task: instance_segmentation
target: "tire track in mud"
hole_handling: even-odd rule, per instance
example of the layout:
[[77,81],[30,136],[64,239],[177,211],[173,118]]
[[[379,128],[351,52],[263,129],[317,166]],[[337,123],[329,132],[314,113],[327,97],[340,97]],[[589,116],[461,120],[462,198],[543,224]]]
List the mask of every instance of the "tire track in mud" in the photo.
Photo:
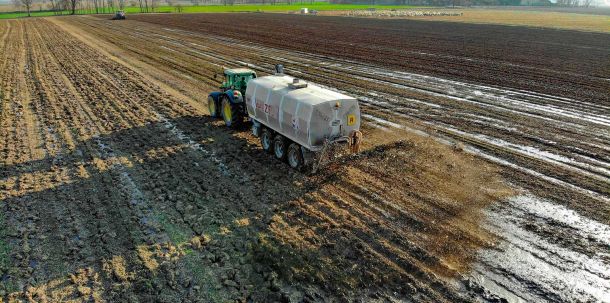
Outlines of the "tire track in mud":
[[[296,51],[314,52],[331,56],[338,54],[347,59],[431,74],[460,79],[473,79],[477,82],[551,92],[551,94],[566,94],[579,99],[586,98],[590,100],[607,102],[606,90],[607,66],[599,63],[599,58],[607,57],[608,53],[604,46],[608,39],[605,35],[570,31],[558,31],[516,27],[467,24],[458,25],[444,22],[425,22],[410,20],[378,20],[351,18],[314,17],[280,14],[266,16],[254,14],[201,14],[195,15],[134,16],[133,19],[209,34],[217,34]],[[240,28],[233,23],[234,18],[255,24],[247,29]]]
[[[596,193],[586,199],[598,200],[599,194],[607,196],[608,170],[610,156],[602,141],[594,143],[600,147],[591,146],[588,142],[596,142],[598,136],[605,134],[597,131],[598,127],[584,120],[571,120],[566,117],[551,115],[547,112],[541,112],[542,116],[534,116],[526,111],[520,112],[501,106],[497,107],[523,116],[517,119],[524,124],[515,129],[511,122],[512,116],[506,116],[501,110],[497,113],[479,105],[480,96],[448,93],[447,83],[463,86],[475,92],[487,89],[503,98],[508,95],[501,90],[458,83],[454,81],[445,81],[426,86],[419,82],[406,82],[412,75],[391,78],[380,70],[351,62],[324,57],[328,62],[322,65],[319,58],[302,52],[295,56],[287,53],[226,38],[210,36],[179,30],[154,27],[157,31],[141,26],[129,29],[129,36],[158,43],[162,40],[167,42],[163,47],[168,56],[182,56],[181,65],[172,64],[170,68],[178,68],[193,78],[206,77],[209,72],[201,71],[193,73],[191,68],[183,69],[189,64],[203,61],[218,60],[227,65],[238,63],[232,59],[238,57],[244,61],[252,53],[265,54],[269,57],[253,56],[254,68],[261,71],[260,64],[272,65],[270,58],[285,60],[289,64],[299,66],[306,72],[300,74],[319,83],[334,85],[341,84],[341,89],[361,95],[363,85],[370,91],[376,91],[375,96],[383,101],[370,102],[370,98],[361,97],[361,102],[371,107],[370,114],[379,115],[375,110],[380,108],[384,111],[403,113],[408,120],[425,121],[424,128],[431,126],[450,137],[482,149],[491,151],[494,155],[532,170],[583,188],[585,195],[589,190]],[[398,103],[402,106],[422,97],[435,106],[450,106],[449,113],[456,109],[450,100],[459,99],[459,103],[471,103],[466,107],[461,106],[460,111],[475,113],[468,118],[456,118],[441,114],[441,110],[447,112],[447,108],[435,109],[416,107],[406,112],[395,107]],[[541,96],[541,94],[506,91],[532,102],[555,102],[559,105],[564,105],[570,99]],[[530,117],[554,118],[553,128],[541,127],[541,122]],[[95,34],[108,35],[102,28],[109,21],[99,21],[92,24],[85,22],[88,26],[100,28]],[[503,122],[506,126],[497,126],[493,123],[481,123],[476,114]],[[421,92],[410,96],[412,88],[407,89],[408,98],[404,99],[406,84]],[[110,39],[120,46],[126,43],[118,35]],[[465,136],[455,132],[453,127],[474,135]],[[353,83],[353,75],[368,81]],[[605,110],[598,106],[595,115],[603,114]],[[578,208],[584,212],[593,204]],[[374,84],[384,84],[388,85],[377,89]],[[557,133],[562,133],[561,141],[557,142]],[[148,50],[138,50],[139,54],[145,55]],[[603,215],[597,212],[596,216],[603,220]],[[534,132],[537,136],[523,135]],[[157,34],[161,30],[165,30],[165,34]],[[243,52],[240,48],[253,50]],[[419,114],[421,110],[430,114]],[[596,107],[590,103],[587,108]],[[378,102],[388,102],[380,106]],[[432,77],[428,77],[432,81],[437,81]],[[349,76],[343,77],[346,71]],[[541,133],[537,129],[546,130]],[[574,128],[579,129],[577,134]]]
[[[155,142],[160,133],[167,133],[165,140],[158,141],[161,150],[156,161],[164,163],[164,158],[172,154],[163,151],[165,143],[184,144],[180,132],[157,112],[162,112],[174,120],[177,115],[186,113],[186,108],[175,107],[181,103],[162,94],[144,95],[150,103],[158,105],[156,110],[149,106],[148,119],[163,121],[156,126],[149,126],[151,122],[125,120],[124,116],[133,119],[138,115],[119,115],[117,111],[128,113],[129,103],[125,106],[124,93],[118,96],[101,94],[97,89],[111,91],[118,88],[103,81],[92,82],[83,71],[102,70],[109,64],[101,61],[97,64],[47,65],[30,75],[34,80],[33,88],[39,92],[44,100],[40,107],[48,107],[50,111],[41,113],[42,120],[65,130],[74,127],[87,141],[78,143],[71,151],[62,140],[65,136],[51,136],[55,143],[49,144],[49,148],[55,148],[53,159],[42,163],[34,162],[26,172],[35,173],[41,169],[55,170],[55,166],[79,164],[79,175],[61,166],[62,179],[52,179],[59,188],[40,195],[23,193],[14,193],[28,203],[46,204],[46,211],[52,210],[43,217],[48,224],[32,227],[40,233],[47,235],[59,234],[58,238],[47,241],[55,246],[50,252],[53,261],[70,260],[72,264],[67,269],[44,272],[37,268],[33,274],[31,264],[24,266],[25,274],[9,277],[10,280],[35,286],[18,294],[12,294],[11,298],[27,297],[42,298],[51,294],[45,292],[49,285],[35,285],[45,281],[26,279],[33,275],[50,279],[66,272],[74,272],[83,265],[97,265],[108,257],[128,255],[128,264],[133,263],[131,269],[138,270],[138,258],[134,244],[140,241],[153,245],[167,241],[168,236],[157,238],[145,238],[138,234],[139,229],[143,234],[155,228],[142,220],[156,220],[150,213],[151,205],[162,210],[174,221],[176,217],[194,230],[191,215],[186,215],[191,204],[179,209],[171,204],[177,200],[155,195],[149,202],[150,193],[162,189],[164,194],[174,195],[175,188],[161,182],[158,188],[148,188],[148,194],[137,188],[136,183],[144,184],[148,183],[147,177],[158,177],[159,172],[167,175],[167,179],[189,180],[192,175],[171,173],[179,166],[186,171],[193,167],[190,159],[186,165],[179,161],[172,166],[163,165],[140,180],[132,178],[129,166],[122,163],[130,155],[136,163],[141,149],[133,150],[132,144],[139,148],[150,146],[149,142]],[[32,37],[31,50],[36,52],[31,58],[50,62],[60,62],[75,59],[72,53],[62,51],[62,45],[79,45],[60,38],[41,41],[35,33]],[[146,274],[149,278],[160,280],[159,291],[169,292],[176,287],[175,272],[181,273],[184,281],[194,274],[187,269],[179,270],[164,265],[160,275]],[[45,86],[44,83],[51,83],[59,73],[64,75],[58,79],[67,80],[78,87],[83,96],[74,98],[54,92],[55,86]],[[96,129],[106,132],[100,136],[97,131],[81,130],[83,121],[71,116],[84,114],[98,116],[96,120],[105,122]],[[119,80],[127,83],[129,92],[134,100],[140,100],[141,89],[151,92],[151,88],[128,77]],[[133,129],[134,122],[142,128],[142,133],[134,133],[126,138],[107,136],[108,130],[119,129]],[[61,38],[64,34],[47,27],[48,23],[36,24],[28,23],[30,32],[52,33]],[[128,288],[122,292],[103,293],[110,301],[133,296],[135,291]],[[213,153],[204,153],[203,157],[198,154],[187,158],[205,163],[210,157],[212,166],[219,164]],[[61,98],[72,98],[81,102],[95,105],[88,109],[86,105],[58,107],[61,102],[72,103]],[[13,210],[17,217],[35,214],[35,210],[22,207]],[[86,296],[67,286],[59,290],[65,295],[81,297]],[[115,104],[104,103],[99,107],[100,96],[123,101]],[[101,284],[114,283],[117,273],[111,273]],[[148,293],[136,292],[139,297],[155,296],[155,291],[148,289]],[[40,263],[46,266],[53,265],[51,260],[40,258]],[[184,297],[185,289],[179,290],[171,297]],[[96,58],[85,49],[80,49],[85,57]],[[132,215],[128,202],[139,206]],[[31,243],[37,249],[44,247],[44,243]],[[69,184],[68,176],[77,179],[73,185]],[[119,150],[129,150],[135,155],[125,154]],[[16,204],[16,199],[8,199],[9,204]],[[60,225],[53,218],[63,219]],[[23,289],[25,285],[21,284],[15,289]],[[83,247],[95,243],[96,247]],[[164,233],[162,228],[154,232]],[[76,57],[76,63],[83,59]],[[131,216],[135,222],[129,222]]]
[[[26,163],[31,159],[36,159],[42,156],[41,151],[36,147],[40,145],[39,139],[34,132],[28,131],[42,126],[33,123],[32,113],[35,109],[31,92],[24,78],[23,71],[29,70],[26,56],[21,50],[25,47],[26,41],[23,36],[23,24],[16,22],[7,22],[7,32],[5,36],[3,54],[5,55],[2,62],[6,65],[2,69],[2,100],[3,106],[2,121],[8,124],[3,126],[3,150],[6,154],[2,155],[3,167],[15,167],[16,171],[21,172],[26,170]],[[19,199],[13,203],[5,198],[12,193],[36,189],[33,177],[17,178],[4,170],[2,170],[2,204],[3,209],[2,232],[3,236],[2,243],[2,278],[3,284],[0,290],[5,293],[16,290],[24,284],[13,281],[8,277],[12,276],[27,277],[31,272],[31,256],[37,253],[32,251],[39,241],[36,226],[40,219],[40,214],[36,212],[31,201],[25,198]],[[25,215],[15,217],[14,213],[20,213]]]
[[[87,265],[92,265],[114,254],[135,251],[135,247],[124,245],[128,243],[136,243],[141,240],[141,236],[130,237],[130,233],[137,233],[138,227],[129,222],[131,215],[122,201],[130,201],[125,195],[134,195],[133,182],[120,170],[111,174],[98,174],[96,170],[113,170],[113,166],[105,167],[105,160],[111,161],[117,156],[105,150],[100,141],[96,145],[86,141],[81,145],[75,146],[71,135],[80,135],[80,140],[94,138],[104,131],[118,127],[127,128],[133,126],[125,117],[141,124],[136,118],[142,112],[125,111],[125,95],[109,95],[101,92],[122,91],[118,86],[101,82],[94,83],[85,76],[93,70],[99,71],[108,66],[108,62],[98,61],[96,66],[74,64],[74,48],[79,44],[61,39],[66,34],[48,27],[49,23],[19,22],[20,32],[15,33],[15,41],[22,41],[25,36],[29,44],[13,50],[15,54],[27,54],[27,63],[32,91],[38,94],[35,107],[47,133],[46,147],[51,158],[41,162],[35,159],[30,159],[34,165],[25,165],[20,182],[27,183],[33,181],[49,181],[59,188],[37,193],[14,193],[16,198],[3,199],[11,206],[12,219],[24,218],[24,224],[13,221],[7,223],[22,233],[14,237],[28,239],[13,246],[22,248],[11,255],[16,260],[21,260],[21,274],[10,270],[7,285],[17,280],[15,287],[6,290],[25,289],[24,281],[30,285],[36,285],[48,279],[66,274]],[[37,174],[41,169],[57,172],[58,176],[48,180],[28,180],[28,173]],[[72,93],[85,92],[84,96],[70,96],[64,88],[67,80],[76,83],[87,90],[71,89]],[[107,124],[87,128],[86,120],[96,115]],[[150,89],[137,82],[138,88],[128,87],[135,94],[130,97],[140,99],[141,89],[146,89],[150,95]],[[85,103],[96,104],[104,98],[122,101],[118,103],[89,107]],[[65,269],[42,269],[35,265],[44,263],[45,267],[52,266],[55,261]],[[38,253],[45,251],[43,256],[37,255],[33,258],[28,254],[33,247]],[[90,49],[81,48],[83,56],[92,55]],[[144,96],[152,100],[163,98],[153,92],[154,99],[149,95]],[[158,108],[166,113],[174,113],[170,108]],[[113,188],[116,183],[122,185],[118,193]],[[70,45],[72,49],[61,50],[64,45]],[[56,38],[41,37],[54,33]],[[11,172],[16,173],[21,170],[11,167]],[[136,103],[126,104],[134,110]],[[111,120],[116,126],[108,127]],[[81,104],[74,104],[73,100],[78,100]],[[28,230],[21,231],[23,224]],[[41,243],[36,239],[47,239]],[[77,57],[77,63],[84,60]],[[118,82],[126,81],[126,76]],[[17,87],[8,83],[7,87]],[[5,60],[9,63],[16,60]]]
[[[88,207],[94,207],[97,220],[94,234],[98,240],[93,242],[102,243],[100,255],[95,255],[96,260],[118,255],[126,255],[133,262],[137,259],[133,253],[136,249],[134,245],[140,241],[145,241],[138,235],[137,230],[150,227],[139,225],[143,222],[129,222],[132,220],[130,210],[127,204],[135,198],[141,198],[141,194],[129,176],[123,169],[123,163],[113,163],[107,166],[103,163],[99,163],[98,170],[107,171],[101,178],[93,177],[90,184],[96,187],[102,184],[106,191],[98,195],[97,201],[102,203],[85,207],[85,215],[91,215]],[[98,111],[106,112],[105,122],[111,122],[115,125],[110,125],[109,129],[125,129],[138,125],[142,125],[144,121],[137,118],[141,113],[137,103],[128,101],[141,99],[140,89],[150,90],[146,87],[128,87],[129,91],[139,92],[134,96],[130,96],[126,99],[122,89],[111,82],[107,75],[120,74],[117,70],[117,66],[112,66],[107,70],[101,66],[107,66],[108,62],[95,62],[98,64],[81,64],[80,69],[70,68],[74,65],[62,65],[73,82],[79,83],[79,78],[84,78],[86,85],[80,86],[90,90],[92,86],[98,88],[94,102],[103,100],[107,98],[110,102],[97,107]],[[94,136],[94,147],[85,154],[94,153],[101,159],[123,159],[116,150],[116,142],[102,142]],[[70,44],[60,40],[49,48],[61,56],[56,57],[58,62],[64,62],[73,54],[73,50],[66,50],[63,54],[59,45]],[[82,72],[89,69],[98,71],[103,70],[107,74],[98,74],[99,77],[86,77],[91,73]],[[112,191],[112,184],[119,183],[119,192]],[[139,220],[150,218],[136,213]],[[86,186],[85,194],[95,190]],[[119,82],[124,82],[128,78],[119,78]],[[95,197],[93,201],[86,201],[87,203],[96,201]],[[121,298],[120,293],[115,299]],[[159,239],[148,240],[153,242]],[[99,81],[100,78],[107,81]],[[110,205],[105,201],[111,201]]]
[[[95,293],[75,291],[77,282],[65,282],[60,279],[66,272],[91,279],[102,297],[112,301],[134,296],[143,299],[159,295],[175,298],[188,296],[194,288],[192,278],[196,273],[189,268],[171,264],[162,266],[161,274],[154,276],[136,253],[139,242],[155,245],[167,238],[145,237],[156,224],[143,222],[162,211],[165,218],[157,219],[173,242],[188,241],[191,236],[209,232],[213,237],[203,254],[191,252],[190,259],[217,269],[210,270],[211,279],[205,287],[221,287],[215,291],[219,298],[245,298],[249,292],[261,300],[291,295],[288,291],[279,291],[287,281],[279,280],[275,270],[265,263],[252,265],[243,261],[252,258],[248,245],[257,246],[256,235],[265,229],[275,210],[301,192],[290,183],[302,176],[286,171],[286,167],[262,154],[254,144],[235,140],[231,132],[217,128],[196,115],[187,119],[190,109],[177,106],[180,102],[165,95],[150,93],[153,89],[134,74],[122,79],[118,65],[108,62],[43,20],[23,21],[30,43],[26,55],[32,68],[29,73],[32,90],[37,96],[37,117],[46,130],[45,139],[49,153],[49,158],[31,163],[21,176],[25,182],[30,175],[50,171],[49,183],[53,186],[36,193],[20,192],[7,200],[11,204],[19,199],[26,200],[35,207],[14,209],[17,217],[38,213],[43,220],[33,227],[40,236],[57,234],[57,238],[48,237],[32,244],[35,250],[53,245],[46,260],[40,256],[39,267],[24,266],[24,273],[11,279],[34,287],[10,296],[14,298],[41,298],[55,286],[45,285],[44,280],[57,278],[70,285],[58,290],[70,298],[95,297]],[[420,268],[421,273],[409,279],[413,284],[411,291],[421,291],[419,302],[434,298],[441,301],[463,300],[445,281],[429,274],[430,269],[412,263],[414,258],[408,252],[393,270]],[[370,246],[369,252],[383,257],[383,261],[366,269],[376,273],[398,256],[400,241],[382,245],[375,243],[380,235],[370,236],[362,233],[355,240]],[[132,289],[124,283],[134,277],[129,273],[138,273],[153,280],[153,290],[137,278]],[[373,295],[389,298],[396,296],[389,290],[400,285],[384,286],[378,282],[371,282],[382,292]],[[320,301],[323,291],[314,289],[307,294]],[[211,296],[215,293],[200,288],[199,295]],[[54,262],[63,263],[65,269],[50,268]],[[245,183],[238,187],[227,186],[237,181]],[[9,167],[9,173],[17,173],[14,167]],[[265,285],[258,290],[251,285]],[[123,286],[111,288],[116,282]],[[116,93],[117,88],[126,92]],[[123,82],[124,86],[112,85]]]
[[[144,36],[134,36],[134,38],[141,38]],[[373,79],[375,80],[379,80],[377,76],[376,78],[374,75]],[[232,61],[226,60],[225,61],[226,63],[230,63]],[[180,43],[174,42],[171,44],[178,44]],[[386,82],[389,83],[394,83],[395,81],[393,82]],[[170,37],[164,36],[162,36],[168,38]],[[147,34],[150,35],[154,35],[152,34]],[[295,62],[295,64],[299,64],[297,63]],[[190,34],[193,35],[195,34]],[[156,35],[159,36],[161,35]],[[306,65],[309,66],[311,65]],[[384,80],[387,81],[389,80]],[[172,31],[174,31],[173,29]],[[183,46],[185,46],[184,44]],[[412,101],[411,99],[410,101]],[[268,50],[267,51],[268,53]]]
[[[417,185],[417,179],[396,180],[397,172],[388,175],[387,168],[400,168],[413,161],[403,154],[404,148],[380,150],[352,163],[330,169],[327,175],[311,178],[287,171],[287,167],[263,154],[248,134],[227,131],[181,101],[169,96],[128,68],[111,61],[46,20],[18,21],[27,28],[31,45],[32,77],[43,84],[30,86],[34,95],[44,92],[45,100],[36,102],[36,112],[51,157],[20,168],[9,166],[8,177],[21,176],[20,184],[56,184],[58,188],[31,193],[25,189],[6,201],[19,207],[12,210],[21,221],[13,225],[29,227],[25,214],[39,216],[51,222],[31,225],[37,236],[45,236],[60,232],[66,239],[28,239],[34,248],[66,243],[64,250],[73,253],[66,259],[74,263],[66,272],[92,278],[90,283],[107,300],[167,298],[204,298],[210,301],[253,298],[259,301],[292,297],[321,301],[328,296],[348,298],[388,299],[410,297],[415,301],[468,301],[466,293],[435,273],[459,273],[463,256],[489,243],[475,218],[468,218],[468,209],[455,208],[412,188]],[[171,59],[173,51],[145,57],[167,70],[180,69],[193,77],[213,84],[213,64],[232,62],[231,56],[240,52],[228,43],[211,65],[205,48]],[[43,281],[63,274],[56,271],[37,269],[31,274],[28,266],[21,266],[22,274],[14,280],[25,281],[32,275]],[[173,246],[164,244],[169,240],[176,246],[189,248],[177,251],[178,259],[167,263]],[[202,246],[187,242],[207,234],[210,239]],[[95,297],[69,288],[68,295],[76,298]],[[151,44],[140,43],[149,51],[166,42],[153,39]],[[146,263],[146,252],[153,252],[159,264]],[[31,179],[32,173],[52,171],[49,177]],[[119,39],[135,51],[139,50],[137,42]],[[2,146],[19,143],[6,142],[14,133],[2,135]],[[198,41],[202,38],[179,37],[172,40]],[[326,268],[316,267],[320,260],[330,260]],[[61,226],[51,223],[64,217],[67,223]],[[99,37],[106,37],[108,30],[100,26]],[[50,201],[53,207],[50,215],[43,204]],[[597,246],[587,252],[594,255],[604,247]],[[49,259],[64,260],[58,253],[52,253]],[[560,291],[553,288],[543,289],[549,295]],[[567,248],[587,246],[579,244],[565,243]],[[123,36],[117,27],[112,40]],[[449,247],[434,247],[435,239]],[[446,237],[460,239],[459,243],[447,242]],[[197,68],[181,69],[195,61]],[[263,63],[271,64],[270,58],[260,58]],[[24,231],[16,239],[29,238]],[[28,260],[40,258],[34,251]],[[19,54],[24,45],[13,46]],[[403,186],[385,187],[400,181]],[[40,259],[41,267],[52,262]],[[430,214],[438,221],[430,225]],[[56,88],[63,81],[64,92]],[[62,131],[48,131],[48,126]],[[294,266],[304,271],[292,272]],[[23,29],[14,36],[24,35]]]
[[[93,21],[83,18],[76,22],[98,37],[102,37],[122,49],[126,48],[162,70],[182,78],[187,85],[200,82],[209,86],[214,84],[213,72],[221,66],[245,65],[247,60],[250,67],[263,72],[277,60],[298,67],[294,72],[308,80],[337,87],[362,96],[364,111],[373,115],[369,122],[374,126],[401,126],[397,123],[409,125],[412,118],[436,122],[437,131],[485,150],[501,161],[508,160],[528,169],[533,173],[506,171],[508,178],[541,196],[545,196],[604,222],[608,204],[594,197],[606,196],[604,173],[609,159],[608,148],[603,139],[608,134],[596,132],[599,126],[604,127],[603,115],[607,109],[599,105],[531,92],[444,81],[431,77],[418,78],[411,74],[399,73],[400,77],[392,77],[371,65],[297,52],[293,54],[226,38],[127,22],[134,27],[103,21]],[[571,298],[547,281],[533,281],[517,272],[517,280],[508,282],[485,272],[506,273],[514,269],[488,264],[476,270],[492,282],[467,281],[470,291],[490,299],[495,298],[485,291],[496,291],[508,297],[516,296],[524,290],[531,299],[563,301]],[[520,150],[511,151],[504,146],[478,137],[457,135],[437,126],[447,122],[465,132],[492,136],[520,146],[534,146],[552,153],[547,156]],[[560,241],[560,245],[569,250],[586,251],[588,256],[595,256],[603,251],[603,246],[577,235],[580,243]],[[547,110],[536,105],[520,111],[520,103],[508,105],[497,105],[476,94],[477,90],[485,94],[495,94],[497,99],[509,98],[541,105],[552,104]],[[545,179],[547,174],[561,181],[599,191],[591,195],[579,190],[558,190],[558,185]],[[567,106],[574,108],[581,107],[582,118],[553,114],[549,109]],[[557,158],[553,154],[578,158],[580,163],[555,163]],[[532,230],[535,235],[547,235],[548,229],[542,223]],[[557,225],[556,233],[570,235],[569,226]],[[452,91],[452,84],[467,90],[472,94]],[[457,118],[449,117],[442,111],[454,114]],[[562,171],[558,170],[564,164],[570,167]],[[510,235],[503,236],[510,246]],[[430,131],[430,125],[423,125],[422,129]],[[421,84],[423,80],[433,82],[428,85]],[[331,63],[320,64],[320,58]],[[113,28],[111,33],[107,28],[111,23]],[[505,128],[516,127],[516,131]],[[553,125],[548,128],[544,123]],[[134,39],[125,39],[126,35]],[[137,43],[144,40],[149,43]]]

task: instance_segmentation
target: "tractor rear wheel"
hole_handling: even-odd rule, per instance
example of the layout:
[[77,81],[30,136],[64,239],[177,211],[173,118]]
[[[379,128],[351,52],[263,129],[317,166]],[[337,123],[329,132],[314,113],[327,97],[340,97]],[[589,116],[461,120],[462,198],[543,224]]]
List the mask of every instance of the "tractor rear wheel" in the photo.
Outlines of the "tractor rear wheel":
[[287,153],[288,142],[287,141],[284,137],[278,134],[279,135],[276,135],[273,141],[273,146],[274,154],[276,158],[283,161],[286,159]]
[[239,111],[238,105],[232,104],[226,96],[222,100],[222,116],[226,126],[231,127],[237,127],[241,121],[242,120],[243,120]]
[[303,170],[304,164],[304,159],[302,151],[300,145],[297,144],[297,143],[293,143],[288,147],[287,160],[290,167],[299,171]]
[[265,127],[263,127],[260,138],[261,138],[261,145],[264,151],[268,153],[272,153],[273,151],[273,136],[272,131]]
[[220,112],[216,102],[213,97],[209,96],[208,99],[208,108],[211,117],[216,118],[220,116]]

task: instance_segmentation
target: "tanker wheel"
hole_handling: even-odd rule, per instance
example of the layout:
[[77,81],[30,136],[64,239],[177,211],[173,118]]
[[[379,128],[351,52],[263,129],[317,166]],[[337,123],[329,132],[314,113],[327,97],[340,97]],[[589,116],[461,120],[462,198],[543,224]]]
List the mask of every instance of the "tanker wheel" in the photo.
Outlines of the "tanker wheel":
[[284,137],[280,135],[276,135],[276,136],[273,141],[273,146],[274,154],[276,158],[283,161],[286,159],[287,155],[287,141]]
[[261,140],[262,149],[268,153],[272,153],[273,151],[273,137],[272,133],[268,128],[264,127],[263,127],[260,138]]
[[216,118],[220,116],[219,108],[218,107],[216,102],[213,97],[209,96],[208,99],[208,108],[211,117]]
[[296,144],[297,143],[292,143],[288,148],[287,159],[289,166],[296,170],[300,171],[303,169],[304,165],[304,159],[302,151],[300,145]]
[[222,101],[222,116],[226,126],[231,127],[237,127],[242,119],[240,115],[238,105],[233,104],[229,101],[227,97],[224,97]]

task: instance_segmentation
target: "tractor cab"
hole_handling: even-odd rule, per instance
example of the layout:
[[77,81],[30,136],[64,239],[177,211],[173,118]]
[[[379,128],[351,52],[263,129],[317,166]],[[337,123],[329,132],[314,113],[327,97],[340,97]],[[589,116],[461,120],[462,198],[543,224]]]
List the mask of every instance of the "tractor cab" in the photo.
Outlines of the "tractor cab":
[[224,91],[233,89],[234,90],[239,90],[242,94],[245,93],[248,81],[256,77],[256,73],[250,69],[242,68],[238,68],[236,69],[226,69],[224,72],[225,79],[220,88]]
[[256,77],[256,74],[253,70],[245,68],[238,68],[234,69],[226,69],[224,72],[224,80],[220,87],[220,91],[211,92],[208,97],[208,109],[212,117],[222,117],[227,126],[236,126],[242,123],[247,116],[245,102],[244,98],[248,82]]

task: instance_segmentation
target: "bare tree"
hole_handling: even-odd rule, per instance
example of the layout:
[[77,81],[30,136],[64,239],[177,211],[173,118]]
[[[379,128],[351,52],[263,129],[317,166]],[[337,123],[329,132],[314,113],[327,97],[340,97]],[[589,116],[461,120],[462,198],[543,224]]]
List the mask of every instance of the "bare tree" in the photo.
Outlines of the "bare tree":
[[69,9],[70,3],[69,5],[70,0],[58,0],[60,14],[63,14],[63,12]]
[[50,9],[55,13],[53,14],[57,14],[57,9],[56,5],[57,7],[55,0],[50,0]]
[[33,2],[33,0],[13,0],[13,5],[16,7],[24,7],[26,10],[29,18],[31,15],[31,9]]
[[159,5],[159,0],[151,0],[151,11],[153,12],[155,11],[155,7],[156,9]]
[[77,6],[79,4],[79,0],[69,0],[69,4],[72,16],[73,15],[75,15]]

